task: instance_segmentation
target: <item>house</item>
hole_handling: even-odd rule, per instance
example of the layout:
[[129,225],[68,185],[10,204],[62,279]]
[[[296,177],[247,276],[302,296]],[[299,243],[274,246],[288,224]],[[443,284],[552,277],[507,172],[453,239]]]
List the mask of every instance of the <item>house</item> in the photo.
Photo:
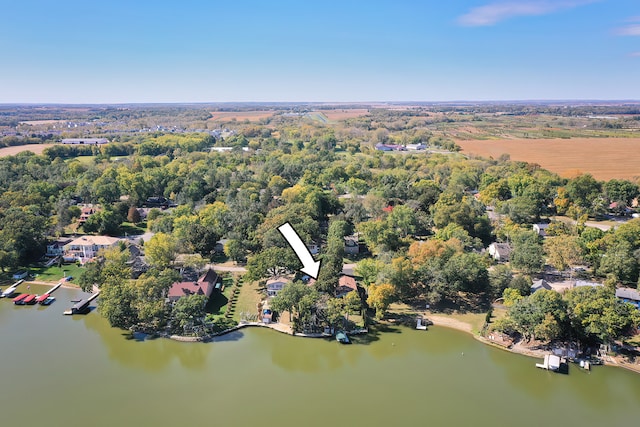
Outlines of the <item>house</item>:
[[194,295],[204,295],[208,299],[219,284],[220,280],[216,272],[209,268],[196,282],[192,281],[175,282],[169,290],[168,295],[169,301],[174,302],[185,296]]
[[509,243],[502,243],[494,242],[489,245],[488,250],[491,257],[495,260],[500,262],[504,262],[509,261],[510,256],[512,249]]
[[640,293],[637,289],[631,288],[617,288],[615,294],[617,298],[624,302],[630,303],[640,309]]
[[549,224],[545,223],[537,223],[532,225],[533,231],[534,231],[540,236],[545,237],[546,235],[546,230],[549,226]]
[[165,209],[169,207],[170,206],[170,202],[167,198],[163,197],[148,197],[144,204],[145,207],[149,207],[151,208],[156,207]]
[[552,286],[545,280],[544,279],[540,279],[540,280],[533,281],[532,285],[530,289],[531,294],[532,294],[537,291],[542,289],[549,290],[553,290]]
[[86,205],[81,208],[81,213],[78,221],[81,225],[85,223],[90,216],[91,216],[98,211],[97,207],[96,207],[92,205]]
[[82,236],[70,242],[63,247],[64,253],[64,258],[67,260],[74,260],[79,259],[85,261],[94,258],[100,250],[110,248],[116,245],[122,239],[106,236],[88,236]]
[[360,252],[359,238],[357,234],[355,234],[350,236],[346,236],[344,239],[344,250],[346,254],[355,255],[359,254]]
[[70,238],[61,237],[54,241],[47,244],[47,247],[45,255],[48,257],[53,257],[62,256],[64,253],[64,246],[71,242],[73,240]]
[[336,297],[343,297],[352,291],[357,290],[357,284],[355,278],[351,276],[344,275],[340,277],[338,285],[335,292]]
[[286,278],[282,277],[276,277],[269,279],[266,283],[267,295],[270,297],[277,296],[280,291],[284,288],[284,286],[290,282],[290,280]]
[[62,144],[73,145],[94,145],[105,144],[109,143],[109,140],[105,138],[66,138],[61,140]]
[[407,150],[424,150],[428,147],[426,145],[422,144],[406,144],[406,146],[405,146]]
[[319,253],[319,249],[320,249],[318,244],[314,242],[312,242],[306,245],[306,246],[309,251],[312,255],[316,255]]

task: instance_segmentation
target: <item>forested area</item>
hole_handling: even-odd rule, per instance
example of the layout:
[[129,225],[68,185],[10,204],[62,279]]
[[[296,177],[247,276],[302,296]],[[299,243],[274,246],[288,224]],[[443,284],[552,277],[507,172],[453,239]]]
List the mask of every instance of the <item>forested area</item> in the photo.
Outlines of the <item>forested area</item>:
[[[123,221],[136,222],[130,207],[140,207],[149,197],[166,197],[179,206],[166,210],[151,210],[146,225],[156,235],[144,247],[151,268],[135,278],[127,264],[130,249],[123,244],[89,265],[82,281],[87,288],[96,283],[101,288],[100,311],[115,326],[128,328],[140,325],[158,329],[172,319],[193,319],[185,302],[174,308],[164,302],[166,291],[176,279],[175,261],[178,254],[198,255],[197,267],[216,255],[216,242],[225,238],[224,255],[247,266],[246,280],[259,280],[299,269],[299,262],[276,228],[289,221],[306,243],[318,242],[323,266],[313,288],[296,282],[276,303],[277,308],[291,312],[296,329],[315,321],[334,326],[343,315],[369,308],[381,319],[392,301],[485,311],[497,297],[511,303],[509,317],[498,326],[504,331],[551,339],[569,336],[608,340],[630,332],[638,322],[637,312],[614,299],[615,286],[637,287],[640,252],[640,218],[606,232],[585,225],[586,221],[610,214],[631,215],[638,195],[638,183],[622,180],[599,182],[586,173],[568,180],[534,165],[507,159],[468,158],[456,151],[455,141],[429,128],[429,120],[391,111],[380,110],[333,125],[311,120],[304,116],[278,116],[260,123],[237,124],[237,133],[223,140],[204,133],[128,136],[101,147],[54,146],[39,157],[28,152],[0,159],[0,268],[11,271],[43,256],[47,239],[64,234],[79,215],[78,201],[103,206],[83,228],[86,232],[119,236]],[[560,274],[573,275],[580,265],[584,277],[606,282],[606,287],[551,296],[541,292],[529,297],[531,282],[550,266]],[[352,295],[343,300],[334,296],[345,255],[344,238],[355,233],[368,251],[357,257],[356,273],[369,296]],[[493,241],[508,242],[513,248],[509,264],[496,265],[484,250]],[[373,149],[377,143],[422,144],[437,151],[384,153]],[[544,239],[531,230],[531,224],[559,214],[574,222],[552,221]],[[212,146],[249,147],[249,151],[210,152]],[[591,311],[606,313],[596,328]]]

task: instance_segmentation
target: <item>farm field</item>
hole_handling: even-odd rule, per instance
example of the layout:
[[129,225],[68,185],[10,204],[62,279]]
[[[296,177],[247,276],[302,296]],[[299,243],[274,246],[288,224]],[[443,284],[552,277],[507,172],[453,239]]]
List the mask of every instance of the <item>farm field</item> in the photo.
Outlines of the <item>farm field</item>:
[[0,157],[3,157],[17,154],[24,151],[30,151],[36,154],[41,154],[45,149],[50,147],[55,144],[26,144],[28,145],[17,146],[13,146],[0,148]]
[[365,116],[369,114],[369,109],[334,109],[332,110],[323,110],[317,111],[322,113],[331,121],[336,121],[343,120]]
[[274,115],[274,111],[250,111],[228,112],[211,112],[212,118],[208,121],[231,121],[235,119],[237,121],[242,121],[246,120],[253,121],[257,121],[261,119],[271,117]]
[[574,177],[580,173],[589,173],[599,180],[622,179],[632,179],[640,176],[640,138],[574,138],[570,139],[519,139],[497,140],[461,140],[456,142],[462,149],[463,153],[496,158],[506,153],[513,160],[535,163],[564,177]]

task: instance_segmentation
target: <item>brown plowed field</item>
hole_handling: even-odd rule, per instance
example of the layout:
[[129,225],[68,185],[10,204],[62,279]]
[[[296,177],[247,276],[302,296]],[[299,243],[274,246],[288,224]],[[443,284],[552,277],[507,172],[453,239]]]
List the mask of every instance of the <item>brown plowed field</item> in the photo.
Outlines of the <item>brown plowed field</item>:
[[464,153],[496,158],[506,153],[514,160],[536,163],[547,169],[566,177],[573,177],[580,173],[589,173],[599,180],[620,179],[633,179],[640,176],[640,138],[573,138],[571,139],[520,139],[498,140],[464,140],[455,142],[462,147]]
[[30,151],[36,154],[41,154],[45,149],[50,147],[55,144],[29,144],[27,145],[17,146],[13,146],[0,148],[0,157],[3,157],[17,154],[24,151]]

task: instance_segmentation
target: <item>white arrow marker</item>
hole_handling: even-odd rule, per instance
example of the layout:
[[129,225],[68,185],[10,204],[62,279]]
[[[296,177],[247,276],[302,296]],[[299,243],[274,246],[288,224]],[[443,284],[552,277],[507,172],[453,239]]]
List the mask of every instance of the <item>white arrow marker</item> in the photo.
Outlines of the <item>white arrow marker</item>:
[[321,262],[322,261],[315,261],[312,255],[298,234],[294,229],[289,222],[288,222],[278,227],[278,231],[280,232],[291,247],[303,265],[303,267],[299,270],[317,280]]

